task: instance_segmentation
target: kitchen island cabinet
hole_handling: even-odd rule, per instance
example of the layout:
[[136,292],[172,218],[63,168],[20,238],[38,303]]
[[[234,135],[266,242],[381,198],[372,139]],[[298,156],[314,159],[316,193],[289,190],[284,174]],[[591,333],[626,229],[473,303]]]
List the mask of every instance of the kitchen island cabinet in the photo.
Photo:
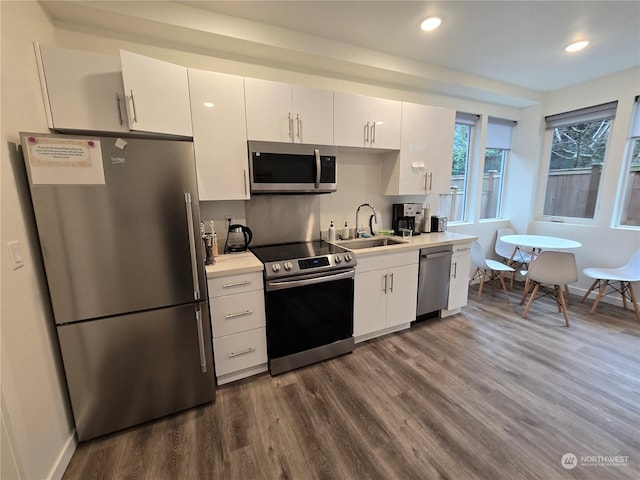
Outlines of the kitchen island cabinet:
[[401,117],[402,103],[394,100],[334,92],[334,138],[336,146],[373,148],[380,149],[399,149],[401,134]]
[[199,200],[249,200],[247,143],[244,86],[244,77],[201,70],[189,69],[188,74],[191,109],[192,113],[194,146],[198,177]]
[[409,327],[410,322],[416,319],[416,300],[418,281],[418,250],[398,253],[384,253],[359,258],[356,266],[354,304],[354,335],[356,342],[362,341],[387,333]]
[[329,145],[333,145],[333,92],[324,90],[283,83],[251,78],[245,78],[245,85],[247,128],[247,132],[249,140],[254,140]]
[[405,102],[402,105],[402,126],[400,151],[387,154],[383,157],[382,170],[383,187],[381,192],[386,195],[435,194],[445,194],[450,192],[451,182],[451,167],[455,126],[455,110]]

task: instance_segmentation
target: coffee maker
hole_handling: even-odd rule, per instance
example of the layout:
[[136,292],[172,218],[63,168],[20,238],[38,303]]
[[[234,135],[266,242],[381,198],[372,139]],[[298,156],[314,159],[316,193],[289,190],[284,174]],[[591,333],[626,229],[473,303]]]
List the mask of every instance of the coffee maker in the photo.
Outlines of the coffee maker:
[[405,236],[410,231],[412,235],[420,235],[420,224],[423,214],[423,208],[421,203],[400,203],[392,205],[392,227],[396,235]]

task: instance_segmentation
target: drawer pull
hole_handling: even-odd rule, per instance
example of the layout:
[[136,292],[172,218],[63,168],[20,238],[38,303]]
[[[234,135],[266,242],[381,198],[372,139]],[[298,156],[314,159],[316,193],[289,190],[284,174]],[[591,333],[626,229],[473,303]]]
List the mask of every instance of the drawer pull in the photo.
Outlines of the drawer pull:
[[251,347],[247,349],[242,351],[237,352],[233,352],[229,354],[228,353],[228,358],[231,358],[247,354],[251,353],[255,351],[255,350],[256,349]]
[[467,248],[463,248],[457,249],[456,247],[455,251],[457,252],[461,252],[468,251],[471,249],[468,247]]
[[238,317],[252,314],[254,312],[251,310],[246,310],[246,311],[228,314],[223,318],[228,319],[230,319]]
[[223,284],[223,288],[231,288],[241,286],[248,285],[252,282],[251,281],[245,280],[246,281],[237,282],[233,283]]

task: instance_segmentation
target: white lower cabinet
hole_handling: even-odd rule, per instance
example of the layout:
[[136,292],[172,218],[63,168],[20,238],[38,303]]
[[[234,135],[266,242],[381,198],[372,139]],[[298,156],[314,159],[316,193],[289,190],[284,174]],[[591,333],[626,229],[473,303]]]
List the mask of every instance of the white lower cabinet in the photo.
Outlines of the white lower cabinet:
[[356,268],[354,306],[354,335],[356,342],[363,341],[387,333],[409,327],[410,322],[416,319],[416,306],[418,275],[418,251],[397,253],[387,253],[359,258]]
[[444,317],[458,312],[460,308],[467,305],[469,277],[471,265],[471,243],[458,244],[453,246],[448,302],[446,310],[441,310],[441,316]]
[[208,285],[210,301],[215,367],[218,384],[220,385],[244,378],[267,370],[267,354],[263,284],[261,272],[216,277],[209,280]]

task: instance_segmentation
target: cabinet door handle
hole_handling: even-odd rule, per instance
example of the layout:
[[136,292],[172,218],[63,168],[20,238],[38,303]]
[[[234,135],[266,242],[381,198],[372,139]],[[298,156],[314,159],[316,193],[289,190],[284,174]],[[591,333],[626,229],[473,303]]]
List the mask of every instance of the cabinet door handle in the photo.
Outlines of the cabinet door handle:
[[433,172],[432,172],[430,173],[429,174],[429,191],[432,191],[432,184],[433,176]]
[[452,277],[454,278],[452,279],[456,279],[457,277],[457,262],[454,262],[453,265],[454,269]]
[[248,285],[252,282],[250,281],[246,281],[245,279],[245,281],[223,284],[223,288],[231,288],[241,286]]
[[291,114],[289,111],[288,116],[288,125],[289,133],[288,133],[291,140],[295,139],[294,138],[293,129],[293,120],[291,116]]
[[234,313],[233,313],[225,315],[224,319],[231,319],[252,314],[254,312],[251,310],[248,310],[240,312]]
[[243,169],[243,174],[244,190],[245,198],[247,195],[247,180],[246,169]]
[[231,358],[247,354],[251,353],[255,351],[255,348],[251,347],[247,349],[242,351],[237,352],[233,352],[229,354],[228,353],[228,358]]
[[392,272],[390,275],[390,281],[391,279],[390,286],[390,293],[393,293],[394,279],[394,275]]
[[375,142],[375,140],[376,134],[375,136],[376,129],[376,125],[375,121],[373,121],[371,127],[371,140],[370,142],[372,146]]
[[301,124],[302,122],[298,113],[296,116],[297,136],[297,137],[300,141],[301,139]]
[[369,141],[369,122],[368,120],[366,124],[364,127],[364,140],[365,146]]
[[130,91],[130,96],[132,104],[133,116],[133,122],[137,123],[137,113],[135,104],[134,93],[132,89]]
[[116,101],[118,110],[119,122],[120,125],[123,125],[123,117],[122,113],[121,100],[120,96],[118,92],[116,92]]
[[428,183],[427,185],[428,179],[428,175],[426,172],[424,175],[424,190],[427,191],[428,189],[427,187]]
[[383,278],[384,278],[384,284],[383,291],[386,295],[387,291],[387,281],[388,277],[386,273]]

